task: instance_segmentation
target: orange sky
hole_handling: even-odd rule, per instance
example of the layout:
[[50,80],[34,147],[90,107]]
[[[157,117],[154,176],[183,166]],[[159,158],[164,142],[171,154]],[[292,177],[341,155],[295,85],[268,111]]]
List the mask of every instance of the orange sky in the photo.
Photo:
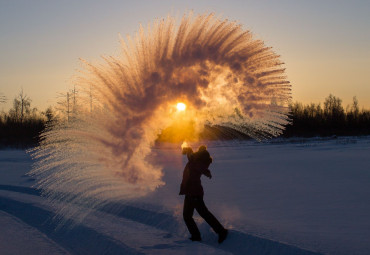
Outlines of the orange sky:
[[7,103],[0,105],[0,109],[7,110],[11,105],[13,99],[21,89],[33,100],[31,104],[43,110],[49,105],[55,104],[58,92],[66,92],[72,85],[71,79],[79,67],[78,59],[99,60],[101,55],[119,55],[118,35],[134,34],[140,23],[144,25],[156,18],[163,17],[170,13],[180,17],[184,11],[191,9],[198,13],[214,11],[224,17],[239,21],[245,29],[250,29],[256,37],[265,41],[266,45],[272,46],[286,64],[288,77],[292,84],[293,100],[305,103],[322,102],[331,93],[343,99],[344,107],[352,102],[352,97],[357,95],[360,105],[370,109],[370,14],[370,2],[364,1],[291,1],[275,3],[264,1],[162,1],[154,3],[150,1],[136,1],[132,4],[121,1],[63,1],[59,2],[31,1],[0,1],[0,92],[8,98]]

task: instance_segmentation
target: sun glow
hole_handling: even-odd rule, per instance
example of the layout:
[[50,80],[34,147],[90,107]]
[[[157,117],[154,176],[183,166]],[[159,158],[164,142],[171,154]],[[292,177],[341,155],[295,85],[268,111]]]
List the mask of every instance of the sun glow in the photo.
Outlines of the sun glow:
[[183,103],[179,102],[176,107],[177,107],[177,110],[180,111],[184,111],[186,109],[186,105]]

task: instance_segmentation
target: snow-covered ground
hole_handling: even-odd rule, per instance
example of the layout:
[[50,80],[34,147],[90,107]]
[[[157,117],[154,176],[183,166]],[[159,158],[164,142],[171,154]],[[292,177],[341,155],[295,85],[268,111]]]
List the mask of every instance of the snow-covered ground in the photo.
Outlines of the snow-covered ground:
[[164,177],[165,185],[146,197],[121,205],[114,204],[99,211],[94,211],[81,223],[76,224],[73,228],[58,227],[58,222],[52,219],[56,210],[31,186],[35,181],[25,175],[31,168],[32,160],[23,150],[0,150],[0,254],[247,254],[369,254],[370,241],[370,137],[341,137],[336,139],[304,139],[274,140],[267,143],[247,142],[221,142],[207,144],[214,161],[210,168],[214,177],[210,180],[202,176],[206,205],[224,225],[231,229],[229,237],[223,244],[218,245],[216,236],[200,218],[199,224],[203,237],[203,243],[193,243],[187,239],[188,235],[182,219],[182,196],[177,196],[185,160],[179,152],[179,148],[166,144],[155,149],[151,159],[164,166]]

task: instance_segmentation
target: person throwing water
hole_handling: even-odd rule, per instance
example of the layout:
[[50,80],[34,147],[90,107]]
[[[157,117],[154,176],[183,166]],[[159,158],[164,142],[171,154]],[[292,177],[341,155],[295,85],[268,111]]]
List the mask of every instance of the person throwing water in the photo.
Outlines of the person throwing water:
[[190,240],[193,241],[201,241],[201,235],[197,226],[193,218],[194,209],[196,209],[199,214],[212,228],[218,235],[218,243],[222,243],[226,238],[228,234],[228,230],[224,228],[211,212],[207,208],[203,199],[204,193],[200,178],[203,175],[211,179],[212,177],[210,170],[208,168],[212,161],[212,160],[206,146],[204,145],[199,147],[198,151],[194,153],[191,147],[186,147],[182,148],[182,154],[187,155],[188,161],[185,167],[179,195],[185,195],[183,211],[183,217],[186,225],[191,235]]

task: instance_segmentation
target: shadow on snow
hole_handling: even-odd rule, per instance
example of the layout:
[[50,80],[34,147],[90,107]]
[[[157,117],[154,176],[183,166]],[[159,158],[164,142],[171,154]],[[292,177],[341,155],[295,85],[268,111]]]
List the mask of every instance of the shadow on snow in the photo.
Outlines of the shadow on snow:
[[[0,209],[19,218],[27,224],[36,228],[68,250],[78,254],[86,253],[93,254],[99,254],[103,253],[107,254],[141,254],[122,243],[110,238],[82,225],[78,225],[71,229],[57,229],[58,223],[50,220],[56,214],[26,203],[19,202],[8,198],[0,197]],[[228,239],[223,244],[219,245],[208,238],[202,243],[234,254],[263,254],[276,255],[280,254],[289,255],[319,255],[320,253],[313,252],[301,249],[297,247],[258,237],[234,230],[230,230]],[[173,232],[179,229],[179,222],[175,217],[169,214],[147,210],[130,205],[125,205],[117,203],[111,203],[99,210],[101,211],[138,222],[155,228]],[[0,185],[0,190],[4,190],[40,196],[41,192],[33,188],[5,185]],[[154,246],[148,247],[144,246],[143,249],[164,249],[169,248],[168,244],[164,245],[159,244]],[[171,248],[178,247],[175,244]],[[182,241],[174,243],[181,244]]]
[[46,210],[42,209],[31,204],[21,202],[0,196],[0,210],[1,210],[18,218],[25,223],[35,228],[46,235],[55,242],[57,243],[72,254],[142,254],[120,242],[111,238],[101,234],[90,228],[80,225],[76,225],[73,229],[59,228],[57,230],[58,223],[54,221],[50,220],[55,214]]

